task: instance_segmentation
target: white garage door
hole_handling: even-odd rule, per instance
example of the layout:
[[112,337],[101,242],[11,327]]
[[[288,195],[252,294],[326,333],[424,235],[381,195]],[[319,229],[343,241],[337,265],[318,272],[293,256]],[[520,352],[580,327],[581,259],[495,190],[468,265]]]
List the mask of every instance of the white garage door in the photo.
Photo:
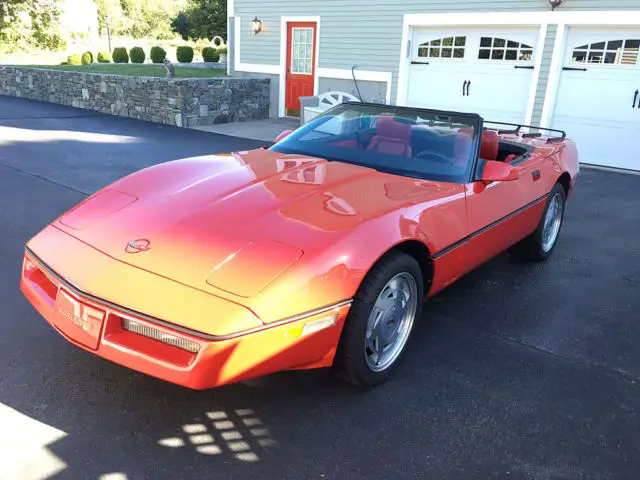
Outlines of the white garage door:
[[474,29],[469,27],[455,29],[421,29],[413,31],[412,44],[412,54],[409,77],[407,105],[448,110],[478,113],[488,120],[521,123],[525,121],[533,73],[536,42],[539,30],[535,28]]
[[579,152],[580,160],[585,163],[636,170],[640,170],[640,157],[636,149],[640,135],[640,70],[638,61],[640,45],[640,29],[629,30],[598,28],[571,28],[569,33],[552,126],[568,131],[567,135],[575,141]]

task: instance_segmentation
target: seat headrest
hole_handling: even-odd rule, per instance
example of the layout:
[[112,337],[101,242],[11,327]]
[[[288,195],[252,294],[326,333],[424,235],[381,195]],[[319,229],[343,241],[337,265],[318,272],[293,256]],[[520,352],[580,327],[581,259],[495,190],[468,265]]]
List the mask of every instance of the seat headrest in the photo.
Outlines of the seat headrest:
[[499,151],[499,138],[496,132],[490,131],[485,131],[482,133],[481,142],[480,157],[485,160],[497,160]]
[[411,124],[407,123],[402,123],[398,121],[391,115],[379,115],[376,120],[376,133],[382,137],[391,138],[407,141],[409,141],[411,137]]

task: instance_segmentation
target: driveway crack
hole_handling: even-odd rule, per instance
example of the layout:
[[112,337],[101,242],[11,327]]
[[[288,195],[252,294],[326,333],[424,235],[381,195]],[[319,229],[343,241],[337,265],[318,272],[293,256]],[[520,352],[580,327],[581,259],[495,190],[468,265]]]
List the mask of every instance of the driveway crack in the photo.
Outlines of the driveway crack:
[[42,176],[28,172],[22,170],[12,166],[0,163],[0,167],[6,168],[14,171],[46,182],[81,194],[88,197],[91,193],[76,189],[76,188],[63,184]]

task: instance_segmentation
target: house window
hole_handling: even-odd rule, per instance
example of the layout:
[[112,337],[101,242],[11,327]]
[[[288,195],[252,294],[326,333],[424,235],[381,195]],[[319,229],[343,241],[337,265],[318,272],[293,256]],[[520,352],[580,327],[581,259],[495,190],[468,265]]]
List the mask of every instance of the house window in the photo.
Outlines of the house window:
[[582,45],[575,48],[572,55],[572,62],[577,63],[608,64],[613,65],[637,65],[640,48],[640,39],[627,39],[625,40],[612,40]]
[[292,45],[291,66],[290,64],[291,73],[295,74],[312,75],[313,44],[313,28],[293,28],[292,31],[293,38]]
[[488,37],[481,37],[479,53],[478,58],[482,60],[513,61],[532,61],[533,49],[530,45],[502,38]]
[[422,43],[418,48],[418,57],[451,59],[452,58],[464,58],[466,42],[466,37],[462,36],[453,36],[451,37],[441,38]]

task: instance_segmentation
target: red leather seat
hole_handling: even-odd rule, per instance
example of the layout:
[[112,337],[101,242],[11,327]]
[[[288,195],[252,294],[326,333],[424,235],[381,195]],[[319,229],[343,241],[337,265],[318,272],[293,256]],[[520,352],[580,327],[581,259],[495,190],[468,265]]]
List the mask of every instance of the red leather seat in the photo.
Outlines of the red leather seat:
[[387,115],[379,115],[376,121],[376,134],[371,140],[366,150],[398,156],[405,156],[410,157],[412,153],[410,144],[411,134],[411,124],[398,122],[393,116]]
[[481,141],[480,158],[487,160],[497,160],[499,151],[499,138],[496,132],[490,131],[483,131]]

